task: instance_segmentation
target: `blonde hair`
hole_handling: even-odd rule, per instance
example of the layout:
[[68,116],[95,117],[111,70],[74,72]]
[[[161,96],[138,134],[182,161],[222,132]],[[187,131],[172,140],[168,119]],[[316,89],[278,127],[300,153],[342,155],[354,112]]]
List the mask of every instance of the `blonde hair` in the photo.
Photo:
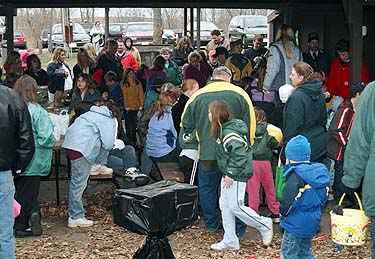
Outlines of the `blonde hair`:
[[295,40],[294,35],[293,29],[289,26],[284,24],[279,29],[276,35],[276,41],[281,41],[284,50],[287,58],[292,60],[294,52],[293,54],[292,44],[296,44]]
[[13,88],[21,97],[26,103],[37,103],[37,82],[31,76],[24,74],[16,81]]
[[202,58],[201,54],[197,51],[195,51],[191,52],[188,56],[188,63],[190,64],[192,59],[194,58],[198,58],[200,63],[201,61],[202,63]]
[[62,53],[66,53],[66,50],[63,48],[59,47],[55,49],[52,56],[52,62],[57,62],[57,60],[61,54]]
[[192,44],[190,39],[186,36],[185,36],[179,40],[177,44],[176,48],[179,49],[183,48],[185,43],[187,43],[188,47],[189,48],[191,49],[192,48]]
[[315,79],[314,78],[314,71],[312,67],[308,64],[304,62],[298,62],[293,65],[293,67],[294,69],[298,75],[303,77],[303,82],[304,82]]
[[193,89],[194,87],[194,86],[198,85],[199,88],[199,86],[198,82],[194,79],[188,79],[183,81],[182,86],[181,88],[183,92],[185,92]]
[[95,47],[92,43],[86,43],[83,47],[85,50],[86,48],[87,54],[92,58],[90,59],[95,60],[97,56],[96,52]]

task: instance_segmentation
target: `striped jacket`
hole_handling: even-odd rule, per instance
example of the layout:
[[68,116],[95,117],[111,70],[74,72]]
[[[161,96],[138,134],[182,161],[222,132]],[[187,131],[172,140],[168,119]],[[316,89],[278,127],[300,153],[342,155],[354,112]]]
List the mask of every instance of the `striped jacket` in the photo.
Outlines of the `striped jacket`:
[[350,100],[345,100],[347,101],[342,102],[336,112],[331,122],[328,132],[329,136],[328,141],[328,146],[327,148],[328,152],[328,156],[332,159],[339,161],[343,160],[344,153],[349,137],[354,117],[354,110]]

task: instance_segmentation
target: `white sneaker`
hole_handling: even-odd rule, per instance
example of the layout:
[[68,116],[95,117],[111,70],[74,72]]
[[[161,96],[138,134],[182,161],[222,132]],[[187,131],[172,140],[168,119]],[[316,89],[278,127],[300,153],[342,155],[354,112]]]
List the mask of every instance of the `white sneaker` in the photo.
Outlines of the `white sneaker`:
[[113,171],[113,169],[105,166],[104,165],[100,165],[100,170],[101,174],[106,175],[112,175]]
[[102,174],[103,175],[110,175],[114,172],[113,171],[112,169],[107,167],[103,165],[98,164],[94,164],[91,168],[90,171],[90,175],[94,176]]
[[71,219],[69,216],[68,223],[68,227],[72,228],[83,227],[88,227],[93,226],[94,222],[85,218],[85,217],[77,219]]
[[95,175],[99,175],[101,173],[100,169],[101,165],[99,164],[94,164],[93,166],[92,164],[90,171],[90,175],[95,176]]
[[270,246],[272,242],[273,236],[273,222],[271,218],[267,218],[267,222],[266,224],[269,229],[265,231],[261,232],[262,240],[264,245],[266,246]]
[[210,246],[211,249],[217,251],[221,251],[232,250],[236,251],[240,249],[239,244],[235,245],[230,245],[226,244],[222,241],[218,242],[220,243],[216,243]]

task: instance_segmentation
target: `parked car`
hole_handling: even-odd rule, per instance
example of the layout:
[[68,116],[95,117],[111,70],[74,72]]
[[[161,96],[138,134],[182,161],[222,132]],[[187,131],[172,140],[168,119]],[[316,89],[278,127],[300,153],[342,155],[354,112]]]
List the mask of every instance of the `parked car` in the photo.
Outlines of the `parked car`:
[[268,30],[267,17],[258,15],[240,15],[232,18],[228,28],[229,38],[233,39],[239,39],[239,38],[243,39],[244,43],[247,45],[251,44],[251,43],[254,38],[256,34],[262,35],[266,44],[268,41]]
[[177,34],[172,30],[168,29],[164,29],[163,32],[162,36],[162,40],[163,44],[175,44],[177,40]]
[[[213,23],[208,21],[201,21],[200,24],[200,38],[201,46],[205,46],[211,39],[211,32],[214,30],[218,30],[222,31]],[[197,33],[197,22],[194,22],[194,45],[196,45]],[[188,30],[190,30],[190,24],[188,24]]]
[[42,45],[43,48],[48,48],[48,44],[50,35],[50,31],[49,29],[46,29],[42,30],[40,38]]
[[127,25],[126,30],[123,35],[126,37],[129,37],[133,40],[134,44],[148,45],[153,43],[153,23],[151,22],[129,22]]
[[[82,26],[78,23],[74,23],[73,26],[73,40],[69,45],[69,47],[73,50],[77,50],[85,44],[89,42],[90,42],[91,39]],[[62,24],[54,24],[52,28],[52,33],[50,36],[50,40],[49,49],[52,53],[56,47],[64,47],[63,36]]]
[[[26,49],[27,47],[27,43],[26,38],[23,32],[15,32],[14,34],[14,38],[13,43],[14,41],[14,47],[20,49]],[[7,47],[6,40],[2,40],[2,47],[6,48]],[[4,37],[4,34],[3,35]]]
[[117,39],[122,38],[125,31],[126,31],[127,23],[110,23],[109,26],[109,34],[110,38]]

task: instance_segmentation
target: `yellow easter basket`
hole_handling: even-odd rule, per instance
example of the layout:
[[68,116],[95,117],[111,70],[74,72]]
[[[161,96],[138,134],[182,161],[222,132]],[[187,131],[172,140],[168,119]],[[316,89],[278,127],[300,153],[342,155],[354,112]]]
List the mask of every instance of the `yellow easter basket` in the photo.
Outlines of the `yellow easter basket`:
[[[364,244],[366,240],[367,229],[369,222],[369,218],[365,214],[363,208],[362,203],[357,193],[354,193],[358,203],[360,209],[343,209],[343,215],[338,215],[330,211],[331,219],[331,236],[333,241],[337,244],[348,246],[360,246]],[[339,205],[341,205],[345,196],[345,192],[339,201]]]

